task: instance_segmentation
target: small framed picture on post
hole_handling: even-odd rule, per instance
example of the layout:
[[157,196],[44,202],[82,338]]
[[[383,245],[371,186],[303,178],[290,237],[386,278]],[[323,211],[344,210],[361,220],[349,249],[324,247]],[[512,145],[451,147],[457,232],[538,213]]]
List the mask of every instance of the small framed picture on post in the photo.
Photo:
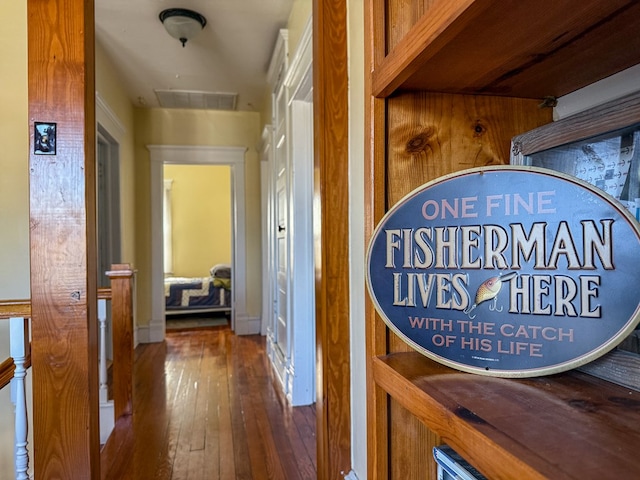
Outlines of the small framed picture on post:
[[41,155],[56,155],[56,123],[34,122],[34,154]]

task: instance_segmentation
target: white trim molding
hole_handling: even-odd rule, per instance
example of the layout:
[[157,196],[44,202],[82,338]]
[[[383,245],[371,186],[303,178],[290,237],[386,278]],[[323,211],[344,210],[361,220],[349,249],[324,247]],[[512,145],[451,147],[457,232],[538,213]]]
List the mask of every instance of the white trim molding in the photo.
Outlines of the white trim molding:
[[278,35],[267,73],[267,81],[271,86],[279,84],[279,78],[277,78],[281,71],[281,67],[283,63],[287,66],[288,48],[288,29],[279,29]]
[[636,92],[640,90],[640,65],[636,65],[627,69],[561,97],[558,98],[558,103],[554,110],[554,120],[559,120],[581,112],[594,107]]
[[163,168],[164,164],[197,165],[227,165],[231,167],[232,196],[232,212],[233,236],[232,240],[233,250],[232,259],[233,283],[232,287],[233,303],[231,326],[239,334],[254,334],[260,331],[260,321],[248,316],[246,309],[246,271],[245,204],[245,154],[248,148],[242,147],[187,146],[164,145],[147,145],[150,154],[151,210],[151,296],[152,300],[151,313],[148,329],[138,328],[139,339],[142,343],[163,341],[165,332],[164,279],[162,226]]
[[100,93],[96,91],[95,95],[96,115],[96,122],[104,126],[119,144],[126,131],[126,129],[118,117],[109,106],[107,102],[101,97]]

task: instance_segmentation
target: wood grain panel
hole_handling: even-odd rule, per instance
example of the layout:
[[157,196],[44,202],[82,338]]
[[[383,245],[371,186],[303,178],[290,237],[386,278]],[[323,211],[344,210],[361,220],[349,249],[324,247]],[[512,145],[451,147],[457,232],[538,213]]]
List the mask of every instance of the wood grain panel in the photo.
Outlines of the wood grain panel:
[[[82,0],[50,0],[28,2],[28,73],[30,150],[30,230],[32,325],[34,476],[38,478],[70,479],[99,477],[98,342],[96,281],[95,188],[95,145],[94,16],[93,3]],[[57,153],[53,155],[34,155],[34,122],[57,123]]]
[[388,174],[387,196],[389,205],[393,205],[408,193],[425,183],[443,175],[469,168],[508,163],[511,137],[551,121],[551,109],[539,109],[534,100],[479,96],[453,95],[427,93],[401,94],[388,100],[389,135],[388,140]]
[[339,0],[313,1],[314,112],[314,186],[316,201],[314,216],[316,291],[317,385],[317,406],[318,479],[336,479],[351,471],[350,361],[348,257],[349,258],[349,182],[348,94],[347,19],[346,2]]
[[392,51],[395,47],[405,36],[410,30],[422,17],[425,12],[431,8],[433,3],[439,0],[425,0],[421,1],[411,0],[391,0],[386,3],[386,13],[387,19],[386,24],[387,52]]
[[[390,410],[390,446],[390,462],[391,468],[389,476],[390,480],[437,480],[437,470],[432,455],[432,449],[441,443],[439,436],[431,431],[413,414],[391,397],[389,402]],[[413,435],[407,435],[406,431],[411,431]]]

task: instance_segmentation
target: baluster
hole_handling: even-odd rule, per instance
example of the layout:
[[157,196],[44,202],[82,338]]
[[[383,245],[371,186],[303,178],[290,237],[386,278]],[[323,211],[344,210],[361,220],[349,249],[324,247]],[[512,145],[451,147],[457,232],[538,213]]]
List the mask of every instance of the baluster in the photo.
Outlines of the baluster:
[[10,319],[10,354],[14,361],[15,366],[14,377],[11,381],[12,395],[12,400],[15,406],[15,476],[16,480],[28,480],[28,471],[29,459],[27,447],[28,422],[25,383],[26,371],[25,364],[27,356],[29,352],[28,327],[28,319],[16,317]]
[[115,421],[114,412],[114,402],[108,399],[107,366],[106,332],[107,312],[107,300],[104,298],[98,298],[98,305],[97,316],[99,324],[100,339],[99,358],[99,381],[100,423],[100,443],[104,445],[113,430]]
[[99,380],[100,384],[99,391],[99,395],[100,403],[104,403],[108,402],[107,370],[106,338],[106,323],[107,319],[106,306],[106,299],[98,299],[98,311],[97,313],[100,331],[99,374]]

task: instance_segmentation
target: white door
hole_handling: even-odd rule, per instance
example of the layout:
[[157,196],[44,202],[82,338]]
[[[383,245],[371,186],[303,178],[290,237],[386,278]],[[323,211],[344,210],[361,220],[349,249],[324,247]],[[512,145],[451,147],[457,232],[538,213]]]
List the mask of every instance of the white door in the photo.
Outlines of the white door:
[[[273,58],[280,60],[279,68],[270,69],[273,73],[273,165],[272,194],[273,216],[271,234],[273,239],[274,291],[274,314],[268,334],[267,346],[269,357],[282,383],[284,392],[292,405],[305,405],[315,402],[315,310],[314,287],[313,231],[313,127],[311,48],[311,23],[309,22],[301,43],[303,47],[292,63],[297,66],[287,71],[287,54],[277,48]],[[280,38],[286,43],[286,34]]]
[[286,89],[281,86],[277,91],[275,98],[276,111],[274,116],[275,124],[274,177],[275,191],[275,231],[271,233],[275,238],[276,291],[273,332],[271,341],[273,350],[271,354],[273,363],[282,382],[286,385],[286,366],[288,362],[289,295],[289,243],[288,219],[289,215],[288,158],[286,135],[286,110],[287,106]]

